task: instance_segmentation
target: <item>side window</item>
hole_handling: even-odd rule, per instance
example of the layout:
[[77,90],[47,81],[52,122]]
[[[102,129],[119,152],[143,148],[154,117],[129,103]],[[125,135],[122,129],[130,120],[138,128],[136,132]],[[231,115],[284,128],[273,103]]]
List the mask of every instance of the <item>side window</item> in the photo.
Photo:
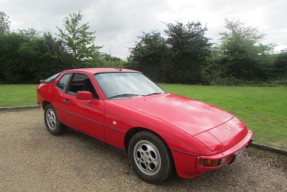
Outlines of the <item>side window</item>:
[[61,73],[58,73],[50,77],[43,81],[46,83],[50,83],[54,81]]
[[65,76],[64,74],[58,82],[57,81],[56,87],[63,91],[65,91],[67,85],[70,77],[72,75],[70,74],[65,74]]
[[70,84],[68,90],[68,94],[75,95],[79,91],[88,91],[92,93],[93,94],[93,98],[97,99],[99,98],[88,76],[84,74],[79,73],[75,73],[72,78],[70,82]]

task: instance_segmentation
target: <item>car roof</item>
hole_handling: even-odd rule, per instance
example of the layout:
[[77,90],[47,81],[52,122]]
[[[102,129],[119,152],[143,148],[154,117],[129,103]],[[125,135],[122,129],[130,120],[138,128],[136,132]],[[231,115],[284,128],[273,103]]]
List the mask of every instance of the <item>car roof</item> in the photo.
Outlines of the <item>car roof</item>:
[[113,72],[139,72],[135,70],[126,69],[114,68],[79,68],[77,69],[72,69],[63,71],[66,72],[73,72],[71,73],[80,72],[86,72],[94,74],[97,73]]

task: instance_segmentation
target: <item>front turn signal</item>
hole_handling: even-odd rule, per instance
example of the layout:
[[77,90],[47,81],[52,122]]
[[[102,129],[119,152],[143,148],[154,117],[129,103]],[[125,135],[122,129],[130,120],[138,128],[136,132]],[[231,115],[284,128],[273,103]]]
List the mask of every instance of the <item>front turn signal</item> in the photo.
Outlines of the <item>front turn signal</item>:
[[216,160],[202,159],[201,161],[201,165],[204,166],[211,167],[215,167],[219,165],[220,164],[220,160]]

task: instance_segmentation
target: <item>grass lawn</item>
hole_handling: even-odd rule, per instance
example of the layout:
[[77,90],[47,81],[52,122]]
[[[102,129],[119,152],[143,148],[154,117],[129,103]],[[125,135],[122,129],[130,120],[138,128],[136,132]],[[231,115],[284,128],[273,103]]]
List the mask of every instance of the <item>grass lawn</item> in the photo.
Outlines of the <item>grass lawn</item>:
[[29,84],[0,84],[0,107],[7,107],[20,106],[37,105],[36,93],[36,89],[37,85],[31,84],[27,85]]
[[230,112],[238,117],[246,123],[249,129],[253,130],[255,142],[277,147],[280,148],[287,149],[287,87],[235,87],[213,86],[182,85],[171,84],[161,84],[162,88],[169,92],[199,100],[216,106]]
[[[161,84],[162,88],[171,93],[178,94],[205,102],[211,104],[228,111],[235,115],[245,122],[249,128],[254,131],[254,141],[260,143],[280,148],[287,149],[287,87],[235,87],[213,86],[184,85],[170,84]],[[36,95],[36,85],[0,85],[0,107],[24,106],[37,104]]]

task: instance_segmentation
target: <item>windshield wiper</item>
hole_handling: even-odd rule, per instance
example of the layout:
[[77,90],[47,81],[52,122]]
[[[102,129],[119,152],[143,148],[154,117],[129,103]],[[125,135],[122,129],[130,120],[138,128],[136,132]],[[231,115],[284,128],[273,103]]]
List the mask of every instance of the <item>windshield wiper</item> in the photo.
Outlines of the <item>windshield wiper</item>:
[[152,93],[144,95],[144,96],[148,96],[161,94],[163,93],[155,92],[153,93]]
[[118,94],[120,95],[115,95],[108,98],[108,99],[112,99],[120,97],[129,97],[138,96],[142,96],[138,94]]

